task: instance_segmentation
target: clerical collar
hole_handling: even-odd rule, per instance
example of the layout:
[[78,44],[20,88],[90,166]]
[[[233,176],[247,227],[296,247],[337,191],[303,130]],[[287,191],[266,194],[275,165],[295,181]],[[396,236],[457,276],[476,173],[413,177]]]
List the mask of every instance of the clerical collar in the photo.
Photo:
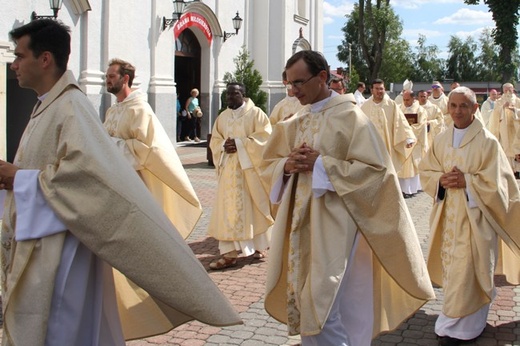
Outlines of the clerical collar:
[[311,104],[311,113],[315,113],[321,111],[322,109],[328,101],[335,97],[339,95],[339,94],[332,90],[328,97],[315,103]]
[[38,100],[42,103],[47,96],[48,94],[48,92],[40,96],[37,96]]

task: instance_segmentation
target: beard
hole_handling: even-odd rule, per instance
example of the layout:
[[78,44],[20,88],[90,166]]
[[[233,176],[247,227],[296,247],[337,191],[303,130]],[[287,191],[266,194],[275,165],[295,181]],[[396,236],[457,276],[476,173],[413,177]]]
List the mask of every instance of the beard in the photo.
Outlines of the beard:
[[114,94],[114,95],[118,93],[122,90],[123,85],[122,81],[118,81],[117,83],[111,85],[110,87],[108,84],[106,88],[108,92]]

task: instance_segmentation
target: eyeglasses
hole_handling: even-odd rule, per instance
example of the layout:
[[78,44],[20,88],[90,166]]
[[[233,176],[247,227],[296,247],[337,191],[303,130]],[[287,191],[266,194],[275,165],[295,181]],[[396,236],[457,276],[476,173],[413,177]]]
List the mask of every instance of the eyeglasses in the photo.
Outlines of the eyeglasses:
[[317,76],[319,74],[314,74],[316,75],[313,75],[307,79],[303,81],[299,81],[287,82],[286,87],[287,90],[292,90],[293,88],[294,87],[298,89],[301,89],[302,86],[308,82],[313,78]]

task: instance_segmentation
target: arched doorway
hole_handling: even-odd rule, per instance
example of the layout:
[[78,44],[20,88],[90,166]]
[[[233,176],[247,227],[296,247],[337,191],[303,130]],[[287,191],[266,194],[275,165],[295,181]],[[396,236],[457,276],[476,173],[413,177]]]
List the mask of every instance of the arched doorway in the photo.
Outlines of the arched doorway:
[[[194,33],[189,29],[184,29],[175,41],[175,77],[177,93],[183,109],[186,101],[190,96],[190,92],[193,88],[197,88],[201,93],[201,47]],[[199,97],[199,102],[203,103],[200,99],[202,96],[202,92]]]

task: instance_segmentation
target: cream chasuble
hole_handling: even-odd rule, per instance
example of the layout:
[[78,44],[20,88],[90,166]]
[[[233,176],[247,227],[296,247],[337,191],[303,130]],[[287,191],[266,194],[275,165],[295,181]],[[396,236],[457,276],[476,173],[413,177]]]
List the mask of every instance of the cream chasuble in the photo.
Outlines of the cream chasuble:
[[[274,221],[271,215],[269,198],[266,185],[262,183],[259,174],[259,169],[262,159],[262,151],[271,132],[271,126],[268,118],[262,110],[254,105],[250,99],[246,99],[245,104],[236,110],[227,109],[218,116],[213,127],[210,145],[215,165],[218,182],[216,198],[208,226],[208,234],[218,240],[223,241],[233,241],[250,240],[257,236],[266,232],[273,225]],[[237,152],[230,154],[225,153],[223,145],[227,138],[235,139]]]
[[269,116],[269,118],[271,125],[275,125],[277,122],[282,121],[291,116],[295,114],[303,107],[298,99],[295,97],[286,96],[286,97],[276,104]]
[[435,105],[428,100],[427,100],[425,104],[420,106],[426,110],[428,118],[428,145],[429,147],[433,144],[433,139],[437,135],[444,130],[444,118],[442,113],[439,107]]
[[202,207],[172,143],[161,124],[148,103],[144,100],[144,95],[135,90],[121,102],[115,104],[108,109],[104,125],[110,136],[123,142],[135,160],[137,172],[172,223],[185,239],[187,238],[194,228],[202,213]]
[[[517,185],[504,153],[495,137],[488,132],[480,121],[474,120],[468,128],[458,147],[453,144],[454,134],[453,126],[436,137],[432,147],[420,164],[421,183],[425,191],[435,199],[430,221],[432,231],[428,261],[428,267],[432,281],[443,287],[444,295],[443,313],[450,318],[463,317],[473,313],[492,300],[494,284],[493,274],[505,274],[508,281],[514,284],[520,284],[520,233],[517,228],[520,223],[520,197]],[[439,180],[441,175],[451,170],[456,165],[465,175],[467,189],[446,189],[443,199],[438,199]],[[496,237],[502,238],[499,242],[500,253],[496,255]],[[468,191],[471,197],[468,203]]]
[[378,104],[373,101],[373,97],[371,97],[360,107],[363,111],[373,123],[384,142],[392,160],[395,170],[399,172],[404,162],[412,152],[413,148],[406,148],[407,140],[415,140],[415,136],[411,127],[396,103],[385,95],[381,103]]
[[[513,159],[519,152],[515,150],[514,146],[515,138],[520,130],[520,99],[514,95],[510,96],[504,95],[495,102],[495,106],[489,122],[489,129],[498,139],[509,160],[511,166],[515,167]],[[504,102],[509,102],[514,108],[514,110],[504,108]]]
[[207,274],[205,270],[160,208],[130,165],[116,149],[103,127],[92,105],[81,91],[71,72],[66,72],[50,91],[38,109],[34,111],[23,135],[16,159],[20,169],[40,170],[39,185],[48,204],[68,230],[45,237],[21,241],[14,241],[17,213],[12,191],[7,192],[2,228],[2,302],[4,322],[3,345],[44,345],[52,297],[55,290],[55,280],[65,243],[71,234],[95,255],[126,276],[114,277],[120,316],[125,339],[140,338],[165,332],[176,326],[194,319],[213,325],[228,325],[240,323],[240,318]]
[[426,153],[429,147],[428,141],[427,113],[423,107],[422,108],[416,100],[410,107],[405,107],[403,103],[399,106],[404,115],[411,114],[417,114],[417,123],[410,124],[411,127],[416,138],[416,141],[413,147],[412,152],[405,161],[401,169],[398,173],[398,178],[413,178],[419,174],[418,166],[422,158]]
[[375,128],[355,103],[353,94],[337,96],[327,101],[321,109],[313,113],[306,107],[294,117],[276,125],[264,151],[265,167],[264,178],[271,184],[281,179],[285,162],[292,149],[304,143],[320,152],[326,173],[335,190],[326,192],[316,199],[312,194],[312,174],[294,174],[288,181],[283,194],[275,222],[267,276],[265,308],[272,317],[288,325],[289,334],[318,335],[328,316],[346,268],[356,232],[361,232],[373,251],[374,305],[374,335],[395,328],[434,295],[412,221],[402,197],[396,175],[385,147]]
[[433,94],[428,97],[428,100],[433,104],[437,106],[438,106],[442,113],[443,114],[447,114],[448,112],[448,97],[443,93],[442,92],[438,98],[434,98]]

